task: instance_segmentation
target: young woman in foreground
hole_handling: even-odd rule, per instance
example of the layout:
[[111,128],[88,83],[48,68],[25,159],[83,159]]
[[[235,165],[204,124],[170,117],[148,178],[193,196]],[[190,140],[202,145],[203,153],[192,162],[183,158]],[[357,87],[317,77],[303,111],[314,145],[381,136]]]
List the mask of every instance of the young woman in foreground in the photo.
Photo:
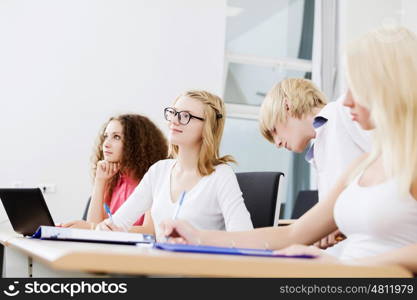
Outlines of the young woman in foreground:
[[[350,108],[353,120],[359,123],[362,128],[367,130],[374,129],[372,152],[356,160],[339,180],[326,199],[320,202],[293,224],[289,226],[264,228],[245,232],[225,232],[197,230],[185,221],[166,220],[160,225],[166,236],[172,236],[171,241],[183,243],[258,248],[281,249],[278,253],[289,254],[312,254],[335,261],[356,261],[360,263],[391,263],[401,264],[416,273],[417,269],[415,252],[417,241],[417,106],[417,36],[407,29],[400,28],[382,29],[367,34],[353,44],[347,51],[347,75],[349,91],[344,104]],[[348,237],[343,246],[340,256],[332,258],[317,248],[306,247],[338,228]]]

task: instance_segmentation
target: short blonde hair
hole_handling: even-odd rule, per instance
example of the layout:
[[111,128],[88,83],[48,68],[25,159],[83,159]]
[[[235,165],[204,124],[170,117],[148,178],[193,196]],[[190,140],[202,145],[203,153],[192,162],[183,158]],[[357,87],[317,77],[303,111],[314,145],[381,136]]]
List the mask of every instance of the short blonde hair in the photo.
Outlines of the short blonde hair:
[[[271,132],[274,128],[277,121],[283,124],[289,115],[300,119],[304,116],[312,113],[314,108],[320,108],[326,105],[327,101],[324,95],[310,80],[299,78],[288,78],[275,85],[267,94],[260,108],[260,131],[265,138],[272,143],[274,142]],[[286,107],[286,101],[290,102],[289,111]]]
[[370,117],[375,126],[373,133],[374,141],[371,153],[368,158],[354,173],[358,174],[362,170],[381,154],[387,176],[398,178],[402,193],[408,193],[413,181],[417,179],[417,87],[416,83],[417,75],[417,36],[404,27],[393,27],[375,30],[365,35],[353,43],[348,49],[346,55],[347,79],[354,99],[370,111]]
[[[175,99],[174,104],[182,97],[198,100],[204,104],[204,123],[202,135],[202,144],[198,160],[198,167],[199,173],[203,176],[209,175],[214,171],[214,167],[217,165],[230,162],[235,162],[232,156],[228,155],[220,157],[219,150],[222,136],[224,129],[226,115],[225,106],[220,97],[203,90],[192,90],[184,93]],[[178,154],[178,145],[169,144],[169,158],[176,158]]]

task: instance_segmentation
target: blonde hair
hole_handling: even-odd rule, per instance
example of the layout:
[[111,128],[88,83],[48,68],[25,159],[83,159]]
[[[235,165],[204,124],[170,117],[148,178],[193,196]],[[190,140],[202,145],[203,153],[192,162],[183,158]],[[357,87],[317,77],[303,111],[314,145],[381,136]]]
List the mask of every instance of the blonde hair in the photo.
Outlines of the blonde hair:
[[[304,116],[312,113],[315,108],[320,108],[326,105],[327,101],[324,95],[310,80],[299,78],[288,78],[275,85],[267,94],[260,108],[260,131],[265,138],[272,143],[274,142],[271,132],[274,128],[277,121],[283,124],[289,115],[300,119]],[[290,102],[289,109],[288,111],[286,107],[286,101]]]
[[402,193],[409,193],[411,185],[417,177],[417,135],[415,131],[417,127],[417,36],[404,27],[393,27],[380,29],[370,32],[355,42],[348,48],[346,57],[347,79],[354,99],[369,110],[371,121],[375,124],[373,148],[367,160],[353,173],[357,174],[365,168],[381,154],[387,176],[398,179]]
[[[202,134],[202,143],[198,160],[198,167],[199,173],[203,176],[210,175],[215,169],[213,168],[217,165],[235,161],[232,156],[228,155],[220,157],[219,152],[220,145],[225,123],[225,107],[223,102],[220,97],[217,96],[206,91],[198,90],[192,90],[184,93],[175,99],[174,104],[181,98],[191,98],[199,101],[204,104],[204,122]],[[169,144],[169,158],[176,158],[179,150],[177,145]]]

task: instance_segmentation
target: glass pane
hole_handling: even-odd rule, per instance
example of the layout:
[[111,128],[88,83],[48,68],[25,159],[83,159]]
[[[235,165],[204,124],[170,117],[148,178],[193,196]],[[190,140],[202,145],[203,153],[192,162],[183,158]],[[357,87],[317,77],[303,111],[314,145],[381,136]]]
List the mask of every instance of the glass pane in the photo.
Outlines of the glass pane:
[[226,47],[228,52],[275,58],[289,57],[290,58],[298,58],[302,34],[304,11],[304,0],[227,0],[229,12],[227,20],[226,43]]
[[226,102],[230,103],[259,106],[267,92],[276,83],[286,78],[292,77],[311,78],[311,65],[315,0],[227,0],[228,12],[226,38],[226,66],[227,70],[225,79],[224,98]]
[[222,155],[231,154],[238,163],[231,165],[236,172],[263,172],[267,171],[282,172],[285,174],[285,180],[281,180],[279,187],[280,208],[280,215],[285,214],[285,209],[282,209],[282,205],[286,202],[286,192],[287,188],[286,179],[292,177],[292,154],[288,151],[284,149],[277,149],[274,145],[270,143],[260,134],[258,121],[254,120],[243,119],[227,118],[224,134],[222,141],[221,150]]
[[222,140],[221,151],[222,155],[231,154],[239,164],[232,166],[236,172],[272,171],[280,171],[287,175],[289,171],[291,158],[291,153],[284,149],[278,149],[272,144],[267,141],[260,133],[259,128],[258,121],[243,119],[228,118],[226,124]]
[[305,77],[306,72],[270,67],[262,67],[253,65],[230,63],[229,66],[226,81],[224,96],[225,101],[229,103],[251,105],[259,106],[262,102],[266,94],[272,87],[276,83],[286,78],[293,77]]

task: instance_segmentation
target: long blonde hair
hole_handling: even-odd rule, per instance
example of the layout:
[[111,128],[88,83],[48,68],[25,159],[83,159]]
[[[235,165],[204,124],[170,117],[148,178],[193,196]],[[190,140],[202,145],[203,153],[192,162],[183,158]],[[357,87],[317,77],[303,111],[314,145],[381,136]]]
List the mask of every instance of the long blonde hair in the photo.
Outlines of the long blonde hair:
[[[202,136],[202,143],[198,160],[198,167],[199,173],[203,176],[209,175],[214,171],[214,167],[217,165],[230,162],[235,162],[232,156],[228,155],[220,157],[219,152],[220,145],[225,123],[225,119],[226,115],[224,103],[219,97],[206,91],[198,90],[192,90],[184,93],[175,99],[174,104],[182,97],[195,99],[204,104],[204,122]],[[169,144],[169,157],[174,158],[178,156],[178,145]]]
[[346,57],[347,77],[352,94],[358,103],[366,107],[370,112],[371,121],[375,124],[373,149],[369,157],[358,169],[356,173],[362,170],[381,154],[386,173],[388,178],[393,177],[399,180],[400,188],[402,193],[409,193],[411,185],[417,178],[417,52],[417,38],[415,34],[403,27],[378,29],[365,35],[351,45],[348,49]]

